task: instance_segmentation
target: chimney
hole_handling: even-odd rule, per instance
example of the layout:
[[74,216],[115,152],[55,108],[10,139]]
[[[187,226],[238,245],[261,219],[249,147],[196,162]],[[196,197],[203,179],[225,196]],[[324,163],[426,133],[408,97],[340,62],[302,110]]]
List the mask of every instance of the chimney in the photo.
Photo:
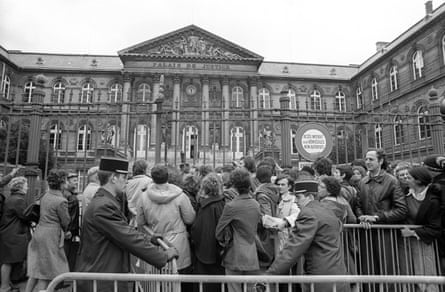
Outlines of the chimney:
[[376,51],[379,52],[384,51],[385,48],[388,44],[388,42],[384,42],[380,41],[381,42],[376,42]]
[[430,1],[425,2],[425,11],[426,15],[424,16],[429,17],[432,15],[433,9],[433,5],[432,0],[428,0]]

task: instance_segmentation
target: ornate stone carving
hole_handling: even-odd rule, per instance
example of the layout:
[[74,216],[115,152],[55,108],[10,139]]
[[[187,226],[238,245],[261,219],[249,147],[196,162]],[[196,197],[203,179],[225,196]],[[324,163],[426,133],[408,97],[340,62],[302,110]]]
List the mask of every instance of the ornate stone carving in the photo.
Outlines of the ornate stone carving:
[[241,58],[241,56],[237,54],[228,51],[218,46],[214,43],[210,41],[205,39],[201,36],[195,35],[192,33],[188,33],[181,36],[176,39],[169,41],[147,51],[148,54],[153,55],[183,56],[203,56],[207,57],[230,58]]

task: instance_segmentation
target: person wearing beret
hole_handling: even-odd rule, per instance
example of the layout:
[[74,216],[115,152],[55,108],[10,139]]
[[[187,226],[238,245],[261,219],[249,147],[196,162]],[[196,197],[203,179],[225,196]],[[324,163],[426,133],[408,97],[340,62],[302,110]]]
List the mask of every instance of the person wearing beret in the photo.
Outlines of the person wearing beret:
[[[301,210],[299,215],[295,222],[295,227],[291,230],[288,240],[281,251],[266,272],[269,275],[282,275],[287,274],[292,266],[304,255],[305,260],[304,275],[347,275],[341,242],[341,235],[342,223],[331,210],[324,208],[317,199],[318,197],[318,182],[314,181],[301,181],[295,183],[294,190],[296,197],[296,201]],[[314,291],[321,292],[333,291],[333,283],[319,283],[314,285]],[[344,283],[336,283],[336,291],[341,292],[350,290],[349,286]]]
[[[130,272],[129,253],[158,268],[162,267],[171,259],[178,256],[176,249],[170,248],[165,251],[156,245],[156,237],[151,238],[137,230],[128,224],[127,219],[124,215],[121,205],[117,198],[123,193],[127,181],[128,167],[128,161],[123,159],[103,157],[100,162],[98,175],[101,187],[96,193],[85,212],[81,235],[80,255],[77,265],[77,271],[95,273],[126,273]],[[115,291],[113,281],[97,281],[97,291]],[[93,291],[93,281],[78,281],[78,291]],[[118,291],[130,291],[131,287],[125,282],[118,282]]]

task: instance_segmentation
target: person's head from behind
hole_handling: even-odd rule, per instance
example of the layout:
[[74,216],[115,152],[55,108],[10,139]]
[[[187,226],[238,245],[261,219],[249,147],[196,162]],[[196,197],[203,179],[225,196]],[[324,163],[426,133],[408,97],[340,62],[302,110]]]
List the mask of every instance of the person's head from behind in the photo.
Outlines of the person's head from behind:
[[250,173],[255,173],[256,171],[256,163],[254,158],[250,156],[245,156],[247,157],[243,157],[243,159],[239,161],[243,161],[243,167],[247,169]]
[[207,165],[203,165],[199,167],[199,175],[202,179],[204,177],[208,174],[212,172],[213,172],[213,168],[211,166]]
[[168,167],[164,165],[158,164],[151,169],[151,177],[154,183],[157,184],[164,184],[168,182],[169,178],[169,174]]
[[386,170],[388,166],[388,163],[386,159],[386,154],[384,150],[382,149],[369,149],[367,153],[366,154],[365,160],[366,166],[368,170],[371,174],[376,175],[381,171],[379,170]]
[[218,196],[222,194],[222,181],[219,175],[215,173],[210,173],[204,177],[201,182],[201,187],[199,193],[200,197],[214,197]]
[[249,193],[249,190],[251,186],[251,179],[250,174],[246,169],[242,168],[236,168],[230,175],[230,179],[232,186],[240,195]]
[[296,202],[299,207],[302,208],[304,207],[310,202],[318,199],[318,185],[317,181],[313,180],[308,180],[304,181],[299,181],[294,184],[294,193],[296,198]]
[[95,166],[88,169],[87,173],[88,181],[89,183],[93,182],[94,183],[99,183],[98,176],[99,167],[97,166]]
[[407,181],[408,186],[412,188],[422,187],[426,187],[427,186],[431,183],[433,178],[432,176],[426,167],[413,167],[408,170],[408,174]]
[[127,181],[128,175],[128,167],[129,165],[128,160],[118,158],[108,157],[103,157],[100,161],[98,176],[100,185],[104,187],[109,191],[116,195],[124,192]]
[[333,165],[331,160],[328,158],[323,157],[315,160],[312,166],[312,168],[315,170],[315,174],[318,176],[322,176],[324,175],[331,176],[332,165]]
[[347,182],[349,185],[349,182],[353,174],[352,167],[349,165],[340,165],[333,168],[332,174],[340,183],[344,182]]
[[280,194],[284,194],[288,192],[292,192],[293,190],[294,184],[294,180],[288,175],[280,174],[281,175],[278,175],[276,181],[275,179],[275,184],[279,187],[280,193]]
[[225,188],[230,188],[231,186],[230,175],[235,169],[235,167],[231,164],[225,164],[227,165],[223,165],[221,169],[222,173],[221,175],[222,179],[223,185]]
[[266,157],[265,157],[258,163],[257,168],[257,169],[262,166],[265,165],[270,167],[272,171],[272,175],[275,175],[276,171],[276,166],[277,166],[275,161],[272,157],[268,156]]
[[190,174],[186,174],[183,178],[182,186],[183,190],[187,191],[190,194],[195,195],[198,193],[199,189],[199,179],[195,176]]
[[335,177],[329,176],[323,176],[319,182],[318,187],[318,191],[319,199],[322,199],[328,196],[337,197],[339,196],[341,190],[341,186],[339,182]]
[[272,175],[273,175],[271,167],[268,165],[262,165],[258,167],[256,171],[256,177],[260,183],[270,183]]
[[14,178],[8,183],[8,187],[10,191],[10,193],[17,193],[26,194],[28,190],[28,184],[27,179],[23,176],[19,176]]
[[48,184],[49,189],[56,190],[63,190],[67,182],[67,172],[57,169],[53,169],[49,171],[49,172],[46,179]]
[[141,159],[136,161],[135,161],[133,165],[132,172],[133,172],[133,176],[144,175],[146,175],[147,170],[148,166],[148,164],[146,160]]

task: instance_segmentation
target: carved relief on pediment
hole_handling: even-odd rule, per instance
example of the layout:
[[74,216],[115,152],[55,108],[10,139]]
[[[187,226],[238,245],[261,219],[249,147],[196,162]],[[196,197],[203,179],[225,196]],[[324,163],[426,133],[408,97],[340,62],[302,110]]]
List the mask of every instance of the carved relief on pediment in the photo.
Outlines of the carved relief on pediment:
[[237,54],[228,51],[224,49],[212,42],[200,36],[189,33],[190,34],[184,34],[173,40],[166,42],[148,50],[146,54],[153,55],[182,56],[199,56],[208,57],[231,58],[241,58],[241,56]]

